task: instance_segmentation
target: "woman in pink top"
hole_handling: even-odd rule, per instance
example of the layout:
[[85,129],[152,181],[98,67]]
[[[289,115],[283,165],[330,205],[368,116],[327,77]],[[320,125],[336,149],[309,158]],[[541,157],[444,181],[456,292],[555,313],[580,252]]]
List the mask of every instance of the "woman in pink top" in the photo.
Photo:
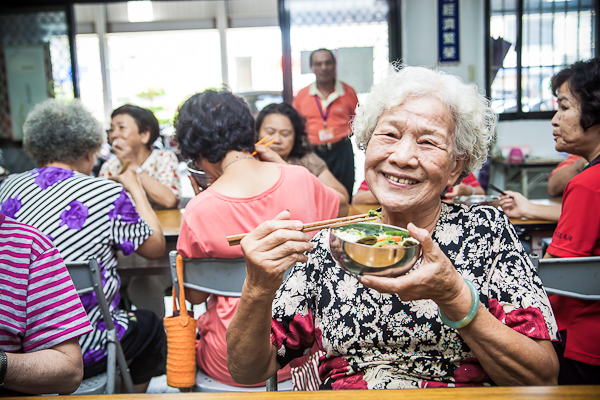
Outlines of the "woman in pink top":
[[[251,231],[262,222],[273,218],[284,209],[289,210],[293,217],[306,223],[346,215],[348,207],[340,206],[340,199],[336,191],[324,185],[306,169],[300,166],[286,165],[259,161],[251,155],[254,150],[254,120],[245,102],[228,91],[208,90],[190,97],[181,107],[175,124],[182,154],[192,160],[214,180],[213,184],[197,196],[187,205],[177,246],[179,253],[187,258],[239,258],[243,256],[240,246],[229,247],[225,236]],[[239,299],[195,291],[187,296],[194,303],[207,302],[207,312],[198,318],[197,364],[206,374],[223,383],[240,386],[231,379],[226,364],[226,330],[237,309]],[[289,370],[279,372],[279,380],[290,379]]]

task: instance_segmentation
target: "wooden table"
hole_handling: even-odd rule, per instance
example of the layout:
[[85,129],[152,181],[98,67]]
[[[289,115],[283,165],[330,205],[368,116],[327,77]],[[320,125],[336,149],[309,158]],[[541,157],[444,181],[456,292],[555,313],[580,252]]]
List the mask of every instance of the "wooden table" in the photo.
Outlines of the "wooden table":
[[[92,395],[82,396],[60,396],[52,398],[63,400],[169,400],[173,399],[184,400],[256,400],[260,399],[311,400],[323,399],[328,400],[378,400],[382,398],[389,400],[507,400],[517,399],[522,400],[551,400],[564,399],[575,400],[600,399],[600,386],[550,386],[548,387],[497,387],[475,388],[444,388],[430,389],[371,391],[360,390],[336,391],[301,392],[219,393],[207,393],[123,394],[107,396]],[[39,400],[39,397],[20,397],[15,399]]]

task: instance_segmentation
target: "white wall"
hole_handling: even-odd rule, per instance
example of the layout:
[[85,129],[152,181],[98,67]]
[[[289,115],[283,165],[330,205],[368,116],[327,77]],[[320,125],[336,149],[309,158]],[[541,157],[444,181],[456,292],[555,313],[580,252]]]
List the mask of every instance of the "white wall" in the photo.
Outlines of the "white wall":
[[[480,0],[459,0],[460,36],[460,63],[453,65],[438,65],[437,58],[437,0],[403,0],[402,5],[402,49],[404,62],[410,65],[426,66],[456,74],[466,82],[473,82],[479,87],[481,92],[485,92],[484,11],[484,2]],[[498,142],[500,146],[509,145],[530,144],[532,148],[532,156],[556,158],[558,154],[554,149],[554,141],[551,133],[552,128],[549,120],[524,120],[520,121],[500,121],[497,128],[498,136]]]

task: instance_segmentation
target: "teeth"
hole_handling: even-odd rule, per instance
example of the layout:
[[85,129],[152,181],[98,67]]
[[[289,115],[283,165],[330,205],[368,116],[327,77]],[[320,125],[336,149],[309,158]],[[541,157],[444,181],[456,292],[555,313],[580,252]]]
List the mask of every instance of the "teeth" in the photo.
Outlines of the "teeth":
[[415,184],[418,182],[415,180],[405,179],[396,177],[391,175],[385,174],[383,175],[388,179],[398,183],[405,184]]

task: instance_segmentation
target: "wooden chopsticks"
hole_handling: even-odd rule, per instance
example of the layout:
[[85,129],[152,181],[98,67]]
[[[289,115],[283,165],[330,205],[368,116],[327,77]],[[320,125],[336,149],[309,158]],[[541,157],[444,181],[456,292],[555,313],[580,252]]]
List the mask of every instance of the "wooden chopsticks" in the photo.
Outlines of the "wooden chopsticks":
[[[356,215],[310,223],[303,225],[302,232],[307,232],[342,226],[354,223],[371,221],[380,218],[376,215],[371,217],[368,213]],[[242,234],[227,236],[227,240],[230,246],[239,245],[241,241],[247,234]]]
[[[264,137],[255,144],[255,146],[258,146],[262,144],[268,139],[270,138],[270,135],[268,135]],[[271,144],[275,142],[275,138],[271,140],[262,146],[265,147],[269,147]],[[257,151],[254,151],[251,155],[251,156],[255,156],[257,153]]]
[[121,169],[118,174],[119,175],[123,174],[128,168],[130,163],[130,161],[129,160],[125,160],[125,162],[123,164]]

